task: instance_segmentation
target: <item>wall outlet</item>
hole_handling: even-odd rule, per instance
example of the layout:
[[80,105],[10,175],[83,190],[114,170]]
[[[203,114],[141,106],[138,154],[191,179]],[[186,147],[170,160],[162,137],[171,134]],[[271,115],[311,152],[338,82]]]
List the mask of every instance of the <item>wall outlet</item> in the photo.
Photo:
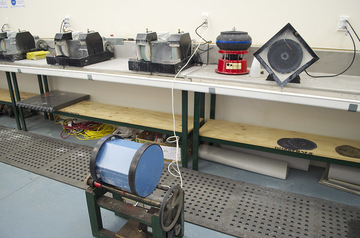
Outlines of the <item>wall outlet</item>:
[[208,26],[209,20],[209,13],[207,12],[205,12],[201,14],[202,23],[204,23],[203,26]]
[[337,29],[339,31],[346,31],[346,28],[347,24],[346,20],[349,20],[349,16],[339,16],[339,19]]
[[65,32],[69,30],[70,30],[71,25],[70,20],[70,16],[66,16],[63,20],[63,31]]

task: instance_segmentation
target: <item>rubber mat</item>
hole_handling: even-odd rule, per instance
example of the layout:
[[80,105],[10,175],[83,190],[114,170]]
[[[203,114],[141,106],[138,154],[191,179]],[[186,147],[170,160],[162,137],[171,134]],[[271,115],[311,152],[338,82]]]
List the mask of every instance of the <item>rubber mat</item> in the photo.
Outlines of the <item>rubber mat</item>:
[[[321,238],[336,237],[356,238],[360,236],[360,208],[341,204],[325,200],[287,192],[224,178],[187,169],[181,168],[184,181],[185,199],[185,221],[239,237],[317,237]],[[84,179],[89,173],[88,166],[92,148],[63,141],[3,127],[0,126],[0,144],[1,152],[0,161],[80,188],[85,189]],[[166,185],[171,185],[177,182],[167,171],[165,167],[160,183]],[[162,194],[157,190],[152,196],[160,198]]]

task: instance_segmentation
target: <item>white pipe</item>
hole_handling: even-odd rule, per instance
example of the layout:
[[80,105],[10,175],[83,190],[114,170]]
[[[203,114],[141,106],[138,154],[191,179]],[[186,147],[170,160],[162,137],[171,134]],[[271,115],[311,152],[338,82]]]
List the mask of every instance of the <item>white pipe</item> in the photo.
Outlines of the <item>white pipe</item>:
[[328,176],[329,179],[333,179],[350,183],[357,185],[360,185],[360,168],[356,168],[345,166],[334,164],[330,164],[330,166]]
[[257,173],[274,177],[282,179],[286,179],[288,170],[286,162],[277,160],[274,160],[250,154],[222,148],[206,145],[201,145],[199,149],[199,157],[203,159],[223,164],[242,169]]
[[273,159],[284,161],[288,163],[288,167],[305,171],[308,171],[310,162],[310,160],[306,159],[298,158],[290,156],[281,155],[267,152],[254,150],[237,147],[225,145],[221,145],[222,148],[232,149],[237,151],[246,153],[260,156]]

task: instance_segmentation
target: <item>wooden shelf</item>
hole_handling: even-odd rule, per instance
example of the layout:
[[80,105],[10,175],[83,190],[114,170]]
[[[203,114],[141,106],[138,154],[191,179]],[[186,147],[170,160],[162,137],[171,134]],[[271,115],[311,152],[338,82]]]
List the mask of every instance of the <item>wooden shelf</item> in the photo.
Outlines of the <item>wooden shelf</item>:
[[[0,89],[0,101],[7,102],[11,103],[11,99],[10,95],[9,90],[5,89]],[[29,98],[38,95],[36,94],[24,92],[20,92],[20,94],[21,100]]]
[[317,144],[317,148],[313,150],[301,151],[291,151],[298,153],[311,153],[315,156],[319,156],[328,158],[356,163],[360,163],[360,159],[340,155],[335,150],[336,146],[346,145],[350,145],[357,148],[360,148],[360,141],[349,140],[338,138],[322,136],[292,131],[282,130],[258,126],[215,120],[208,120],[200,129],[199,136],[210,138],[252,145],[274,149],[281,149],[282,147],[277,144],[277,141],[282,138],[303,138],[314,142]]
[[[171,131],[173,130],[173,126],[172,115],[167,113],[158,112],[133,108],[118,106],[87,101],[83,101],[64,108],[58,111],[62,112],[90,117],[119,122],[137,125]],[[182,132],[182,120],[181,115],[175,115],[176,123],[175,128],[176,132]],[[188,116],[188,133],[193,129],[193,118]]]

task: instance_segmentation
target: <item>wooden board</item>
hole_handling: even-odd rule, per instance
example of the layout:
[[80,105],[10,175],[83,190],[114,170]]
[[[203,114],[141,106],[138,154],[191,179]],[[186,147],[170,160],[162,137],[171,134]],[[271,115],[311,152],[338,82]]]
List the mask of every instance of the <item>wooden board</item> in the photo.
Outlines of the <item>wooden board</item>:
[[[86,101],[83,101],[70,106],[64,108],[58,111],[74,114],[107,120],[115,121],[125,123],[140,125],[147,127],[155,128],[172,131],[173,129],[173,124],[172,115],[167,113],[158,112],[133,108],[112,105]],[[176,122],[175,129],[178,132],[182,132],[182,120],[181,115],[175,115]],[[193,127],[193,118],[188,116],[188,131],[190,132]]]
[[[5,89],[0,89],[0,101],[7,102],[11,103],[11,99],[10,95],[9,90]],[[20,92],[20,94],[21,100],[26,99],[31,97],[36,96],[36,94],[24,92]]]
[[338,138],[322,136],[292,131],[282,130],[264,127],[243,124],[223,121],[215,120],[208,120],[200,130],[200,136],[241,143],[270,148],[284,150],[284,148],[277,144],[277,141],[282,138],[303,138],[314,142],[317,144],[317,148],[312,150],[307,150],[291,151],[294,152],[303,153],[330,158],[346,161],[360,163],[360,159],[340,155],[335,150],[336,146],[346,145],[350,145],[357,148],[360,148],[360,141],[349,140]]

